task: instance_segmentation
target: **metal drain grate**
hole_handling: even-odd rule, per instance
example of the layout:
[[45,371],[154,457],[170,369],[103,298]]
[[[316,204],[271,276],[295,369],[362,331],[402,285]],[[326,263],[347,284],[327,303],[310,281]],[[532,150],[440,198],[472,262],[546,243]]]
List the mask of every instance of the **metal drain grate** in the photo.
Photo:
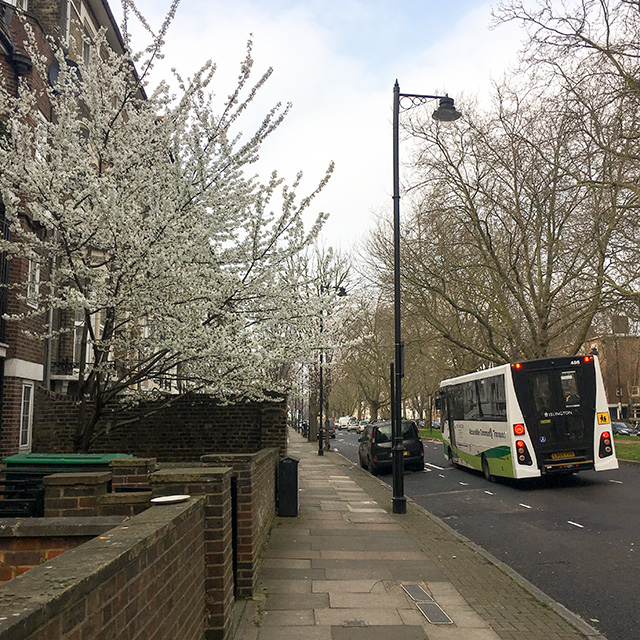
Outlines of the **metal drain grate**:
[[452,620],[424,589],[418,585],[414,584],[401,584],[403,589],[415,602],[417,607],[420,611],[431,624],[453,624]]
[[402,585],[402,587],[405,591],[414,601],[427,602],[433,602],[433,598],[425,591],[419,585],[413,584]]
[[436,602],[418,602],[416,605],[430,623],[435,624],[453,624],[453,622],[445,612],[440,607]]

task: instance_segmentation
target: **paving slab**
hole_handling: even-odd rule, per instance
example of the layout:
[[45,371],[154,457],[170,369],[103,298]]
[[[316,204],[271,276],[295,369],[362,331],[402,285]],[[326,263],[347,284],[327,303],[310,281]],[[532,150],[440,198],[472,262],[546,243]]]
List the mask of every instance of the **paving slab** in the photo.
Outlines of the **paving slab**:
[[293,626],[313,626],[316,624],[314,612],[311,608],[310,610],[283,611],[279,610],[269,611],[263,611],[260,622],[260,626],[282,627],[287,628]]
[[327,592],[328,593],[338,593],[342,592],[355,594],[358,593],[386,593],[385,587],[383,582],[379,580],[367,579],[362,580],[314,580],[312,583],[312,591],[319,593]]
[[275,610],[306,610],[325,608],[330,608],[329,595],[321,593],[276,593],[272,594],[268,594],[263,606],[264,611]]
[[[390,607],[375,609],[354,608],[340,609],[329,608],[316,610],[315,615],[316,619],[319,624],[324,624],[355,627],[388,626],[394,626],[404,624],[396,609],[390,606]],[[390,634],[388,637],[393,638]]]
[[262,594],[273,593],[285,593],[289,594],[296,593],[312,593],[312,585],[314,581],[310,580],[271,579],[261,578],[258,583],[258,592]]
[[[333,640],[331,627],[315,625],[314,627],[310,626],[288,627],[286,630],[286,640]],[[284,640],[281,627],[263,627],[258,630],[256,636],[255,640]]]
[[352,627],[332,627],[332,640],[426,640],[427,636],[424,629],[420,626],[404,626],[386,626],[358,628]]

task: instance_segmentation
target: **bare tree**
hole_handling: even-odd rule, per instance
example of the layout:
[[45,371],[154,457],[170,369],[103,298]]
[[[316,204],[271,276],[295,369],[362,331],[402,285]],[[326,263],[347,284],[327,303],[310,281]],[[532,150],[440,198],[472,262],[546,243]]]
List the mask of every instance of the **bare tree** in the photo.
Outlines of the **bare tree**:
[[640,255],[638,251],[640,232],[638,224],[640,156],[640,15],[637,2],[626,0],[586,0],[568,5],[558,5],[547,0],[530,9],[520,0],[502,4],[495,12],[496,24],[512,21],[520,22],[528,31],[528,41],[522,55],[522,65],[566,97],[576,125],[583,139],[589,142],[592,152],[590,161],[608,169],[600,176],[584,175],[584,158],[580,158],[575,168],[576,179],[593,190],[606,191],[606,197],[620,208],[620,216],[611,238],[611,262],[605,276],[609,284],[624,298],[640,303]]
[[[413,118],[406,127],[417,142],[413,158],[413,210],[405,220],[402,273],[405,314],[422,316],[445,340],[489,363],[500,363],[522,358],[538,358],[554,353],[575,353],[583,343],[595,314],[609,303],[606,277],[613,234],[623,213],[611,192],[590,189],[575,178],[576,154],[581,154],[587,164],[581,174],[599,182],[609,178],[610,166],[595,162],[589,140],[578,131],[570,110],[559,94],[551,110],[535,86],[497,87],[492,111],[483,114],[468,107],[462,124],[449,131]],[[390,244],[379,237],[371,246],[378,255],[378,264],[389,264]]]

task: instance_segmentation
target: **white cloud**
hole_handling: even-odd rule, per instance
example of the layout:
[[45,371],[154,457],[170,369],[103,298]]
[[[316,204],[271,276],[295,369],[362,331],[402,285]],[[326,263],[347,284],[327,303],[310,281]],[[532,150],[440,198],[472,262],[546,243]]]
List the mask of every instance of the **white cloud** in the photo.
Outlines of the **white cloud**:
[[[307,191],[313,188],[332,159],[336,162],[335,174],[314,207],[332,213],[324,234],[327,243],[347,248],[361,239],[374,221],[373,212],[384,208],[391,212],[391,109],[393,84],[397,76],[403,91],[419,93],[487,94],[491,72],[498,77],[509,62],[515,62],[518,43],[517,29],[504,27],[495,33],[488,30],[490,4],[478,5],[441,33],[431,31],[423,42],[404,41],[398,29],[412,20],[411,11],[423,17],[430,13],[424,2],[393,3],[393,11],[385,1],[374,4],[359,0],[331,3],[258,2],[250,0],[237,0],[233,3],[191,0],[183,2],[167,40],[165,65],[189,73],[211,57],[219,67],[216,91],[222,99],[234,86],[247,39],[253,34],[256,73],[272,65],[273,75],[258,102],[257,118],[277,101],[294,103],[292,113],[264,149],[263,162],[292,180],[298,170],[304,170]],[[156,26],[160,21],[159,3],[146,0],[138,4]],[[374,42],[388,25],[375,23],[376,15],[389,22],[393,41]],[[328,10],[319,14],[320,4]],[[363,32],[353,30],[361,23]]]

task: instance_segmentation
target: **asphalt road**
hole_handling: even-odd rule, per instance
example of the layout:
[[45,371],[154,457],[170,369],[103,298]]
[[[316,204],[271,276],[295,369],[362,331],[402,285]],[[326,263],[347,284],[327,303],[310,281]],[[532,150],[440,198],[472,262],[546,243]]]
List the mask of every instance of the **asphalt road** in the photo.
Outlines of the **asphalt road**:
[[[454,468],[445,460],[441,444],[425,441],[425,471],[405,473],[405,494],[512,568],[554,599],[582,617],[610,640],[632,640],[640,637],[640,465],[621,465],[620,470],[607,472],[583,472],[573,476],[548,478],[521,483],[505,480],[489,483],[478,473]],[[339,430],[331,446],[357,465],[358,435]],[[391,475],[382,475],[382,479],[391,484]]]

